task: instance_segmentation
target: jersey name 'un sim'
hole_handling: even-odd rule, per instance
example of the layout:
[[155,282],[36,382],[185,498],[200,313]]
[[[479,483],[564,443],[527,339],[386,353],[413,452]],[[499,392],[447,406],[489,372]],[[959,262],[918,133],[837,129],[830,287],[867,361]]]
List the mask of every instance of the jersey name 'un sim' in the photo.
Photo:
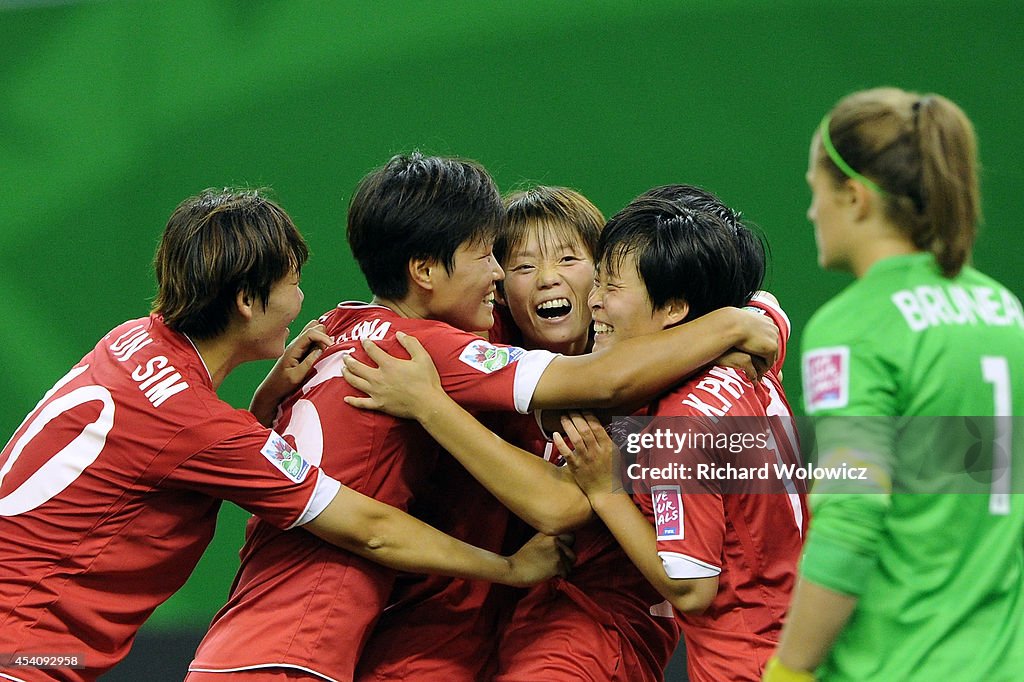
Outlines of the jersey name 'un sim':
[[57,651],[84,654],[86,669],[68,674],[94,677],[123,658],[136,631],[151,611],[184,583],[212,536],[220,499],[228,499],[282,528],[303,524],[320,512],[338,491],[338,484],[309,464],[282,437],[260,425],[250,413],[232,408],[217,397],[203,360],[186,337],[167,328],[160,316],[153,315],[117,326],[43,397],[0,454],[0,652]]

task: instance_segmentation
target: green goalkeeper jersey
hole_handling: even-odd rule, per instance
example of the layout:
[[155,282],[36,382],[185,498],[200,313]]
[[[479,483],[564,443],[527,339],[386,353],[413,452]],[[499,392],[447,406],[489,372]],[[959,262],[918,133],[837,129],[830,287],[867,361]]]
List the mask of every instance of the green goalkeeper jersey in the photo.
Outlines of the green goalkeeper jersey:
[[1003,286],[968,266],[953,280],[942,277],[930,253],[884,258],[814,315],[803,332],[802,365],[806,409],[815,419],[818,463],[826,468],[840,462],[864,466],[866,474],[860,488],[820,481],[811,495],[812,522],[802,566],[803,579],[858,598],[856,609],[817,674],[821,680],[1024,681],[1024,420],[1014,418],[1024,414],[1024,313],[1019,300]]

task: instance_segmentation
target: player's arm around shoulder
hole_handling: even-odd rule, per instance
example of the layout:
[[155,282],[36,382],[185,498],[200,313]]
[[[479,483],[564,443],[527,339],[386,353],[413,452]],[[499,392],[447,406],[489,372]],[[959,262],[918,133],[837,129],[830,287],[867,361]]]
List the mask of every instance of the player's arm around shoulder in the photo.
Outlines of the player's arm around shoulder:
[[558,356],[546,367],[533,393],[529,409],[560,409],[584,407],[612,408],[649,400],[733,348],[764,358],[765,367],[774,364],[779,345],[778,328],[766,316],[733,308],[721,308],[696,319],[659,332],[625,340],[608,349],[579,356]]
[[348,383],[368,397],[345,397],[346,402],[356,407],[381,410],[396,417],[414,419],[475,478],[516,515],[541,532],[553,535],[573,529],[587,522],[592,516],[591,507],[566,470],[511,444],[492,432],[446,394],[430,355],[415,337],[400,333],[396,338],[410,355],[410,360],[397,359],[371,342],[364,343],[364,348],[376,367],[371,367],[350,357],[346,358],[343,376]]

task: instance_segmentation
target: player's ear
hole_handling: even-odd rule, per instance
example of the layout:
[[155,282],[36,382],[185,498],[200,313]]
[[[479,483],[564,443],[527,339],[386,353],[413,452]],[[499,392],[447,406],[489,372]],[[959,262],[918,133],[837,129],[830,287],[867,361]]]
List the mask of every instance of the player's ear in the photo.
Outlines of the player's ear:
[[236,294],[236,309],[245,321],[252,319],[253,315],[254,298],[248,293],[243,290],[239,290]]
[[685,300],[680,298],[669,301],[661,310],[663,317],[663,327],[667,328],[678,324],[685,320],[689,312],[689,303]]
[[433,276],[436,272],[437,264],[433,259],[413,258],[408,261],[408,272],[411,284],[416,285],[424,289],[433,290]]
[[879,197],[874,192],[861,182],[853,179],[849,179],[844,183],[846,191],[844,197],[848,207],[852,212],[853,219],[859,221],[864,219],[870,214],[872,210],[881,205],[878,201]]

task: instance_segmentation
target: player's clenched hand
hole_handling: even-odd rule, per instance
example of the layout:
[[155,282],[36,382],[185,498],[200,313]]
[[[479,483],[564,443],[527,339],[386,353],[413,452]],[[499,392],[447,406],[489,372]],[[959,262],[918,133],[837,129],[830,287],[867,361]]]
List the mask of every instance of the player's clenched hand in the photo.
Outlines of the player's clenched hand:
[[589,497],[600,494],[622,491],[620,468],[620,452],[596,416],[589,413],[570,412],[561,417],[562,427],[572,444],[571,449],[559,432],[554,435],[554,442],[567,464],[581,490]]
[[511,577],[508,584],[519,587],[528,587],[558,575],[566,577],[575,561],[575,555],[571,547],[573,539],[572,535],[549,536],[539,533],[526,543],[513,555],[508,558],[511,570]]
[[271,424],[280,402],[298,388],[306,378],[313,366],[324,350],[333,344],[333,338],[327,334],[325,326],[314,320],[305,325],[301,333],[290,343],[255,393],[249,410],[267,427]]
[[391,355],[371,341],[366,340],[362,342],[365,351],[377,367],[372,367],[348,355],[344,359],[343,377],[354,388],[366,394],[366,398],[346,396],[345,402],[358,408],[379,410],[400,418],[417,418],[423,410],[428,409],[443,391],[437,371],[430,356],[417,339],[399,331],[395,337],[410,355],[410,360],[404,360]]
[[[737,344],[736,349],[760,359],[755,361],[755,370],[759,367],[766,369],[774,364],[778,356],[779,348],[779,329],[769,317],[760,313],[747,310],[739,310],[740,316],[736,318],[740,323],[743,340]],[[752,377],[748,376],[754,381],[759,380],[760,376]]]

